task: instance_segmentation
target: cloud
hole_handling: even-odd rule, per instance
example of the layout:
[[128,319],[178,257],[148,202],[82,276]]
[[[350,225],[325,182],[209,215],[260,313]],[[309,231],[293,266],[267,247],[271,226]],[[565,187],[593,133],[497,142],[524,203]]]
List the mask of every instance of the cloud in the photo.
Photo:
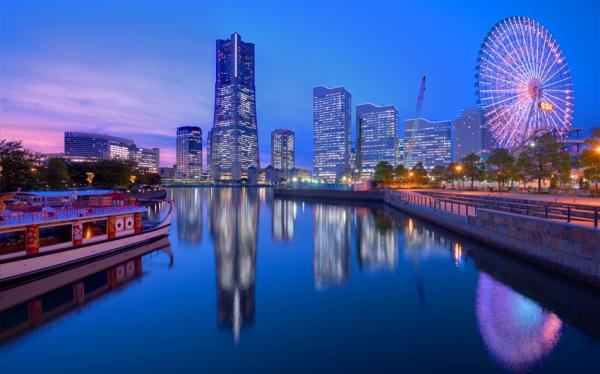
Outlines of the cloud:
[[196,123],[205,128],[212,122],[212,87],[202,83],[194,71],[199,67],[180,62],[122,61],[113,65],[91,64],[30,59],[25,61],[12,61],[11,65],[4,64],[0,73],[0,137],[22,139],[25,145],[37,151],[48,152],[62,151],[63,132],[68,130],[95,131],[132,138],[139,146],[163,148],[162,164],[169,165],[174,162],[175,127],[183,123]]

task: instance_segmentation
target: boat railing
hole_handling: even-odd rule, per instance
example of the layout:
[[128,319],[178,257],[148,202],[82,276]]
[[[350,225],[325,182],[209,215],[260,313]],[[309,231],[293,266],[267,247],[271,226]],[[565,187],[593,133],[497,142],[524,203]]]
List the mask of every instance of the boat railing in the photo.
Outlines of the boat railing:
[[5,226],[24,224],[31,224],[42,223],[50,221],[56,221],[73,219],[116,214],[142,212],[147,209],[137,204],[127,204],[127,205],[96,207],[56,208],[49,210],[44,210],[32,212],[5,212],[0,215],[0,227]]

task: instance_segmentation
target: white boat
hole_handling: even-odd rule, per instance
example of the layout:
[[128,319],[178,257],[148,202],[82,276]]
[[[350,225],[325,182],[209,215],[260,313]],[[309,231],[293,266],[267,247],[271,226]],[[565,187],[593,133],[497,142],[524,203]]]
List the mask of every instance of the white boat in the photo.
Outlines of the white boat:
[[168,201],[169,207],[165,218],[156,224],[144,226],[142,222],[142,215],[147,209],[123,198],[114,198],[114,193],[102,191],[100,195],[87,194],[88,198],[82,202],[56,207],[43,206],[33,211],[5,211],[0,216],[0,288],[16,281],[56,270],[60,268],[96,258],[154,240],[167,235],[173,212],[172,202]]

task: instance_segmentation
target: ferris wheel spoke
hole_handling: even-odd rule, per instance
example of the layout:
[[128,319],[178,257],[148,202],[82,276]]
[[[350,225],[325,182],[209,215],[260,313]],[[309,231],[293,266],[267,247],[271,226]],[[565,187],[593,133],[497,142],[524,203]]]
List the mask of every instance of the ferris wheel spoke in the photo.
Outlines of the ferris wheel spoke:
[[[568,66],[567,65],[566,63],[560,63],[559,60],[562,56],[557,56],[553,53],[550,54],[554,56],[552,60],[545,71],[542,73],[541,80],[543,81],[547,81],[552,79],[556,74]],[[553,74],[550,76],[548,75],[551,74],[551,73]],[[554,68],[554,72],[553,73],[552,72]]]
[[[570,75],[567,75],[567,76],[563,78],[558,80],[554,80],[548,83],[543,84],[541,87],[542,89],[548,87],[552,86],[559,83],[560,83],[571,80]],[[550,81],[558,72],[558,70],[553,76],[546,80],[544,81],[546,82]],[[561,70],[563,70],[563,67],[567,67],[564,64],[562,68],[561,66]]]
[[525,72],[520,71],[512,64],[507,61],[505,56],[500,55],[498,51],[491,49],[498,55],[495,57],[487,50],[482,51],[487,54],[491,59],[498,58],[504,62],[504,66],[508,67],[512,72],[507,71],[506,69],[502,68],[497,64],[491,61],[492,60],[485,59],[486,62],[495,67],[501,70],[510,76],[514,76],[522,78],[525,78]]
[[[515,35],[515,42],[518,46],[518,49],[517,49],[519,53],[520,61],[523,61],[523,66],[527,72],[528,74],[528,78],[532,78],[531,69],[531,64],[528,58],[528,54],[527,53],[523,53],[524,48],[521,42],[519,37],[520,33],[516,29],[513,22],[510,22],[510,25],[508,26]],[[509,39],[511,43],[513,42]]]
[[[514,45],[510,44],[513,49],[511,52],[507,49],[505,44],[501,41],[499,36],[494,39],[490,39],[490,41],[493,45],[492,51],[495,52],[497,58],[498,58],[504,62],[506,66],[507,66],[515,72],[515,74],[523,78],[526,78],[527,71],[523,69],[518,69],[518,67],[522,67],[514,57],[515,52]],[[504,39],[510,40],[507,33],[504,30],[503,33]],[[512,63],[507,60],[508,55],[513,61]],[[504,54],[501,53],[500,49],[503,49]],[[490,57],[495,58],[491,54]]]

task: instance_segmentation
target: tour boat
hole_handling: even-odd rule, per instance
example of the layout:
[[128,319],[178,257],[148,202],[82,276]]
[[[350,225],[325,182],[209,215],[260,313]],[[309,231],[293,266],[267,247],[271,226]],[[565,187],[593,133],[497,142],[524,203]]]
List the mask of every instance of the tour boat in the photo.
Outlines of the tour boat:
[[[172,202],[168,201],[168,212],[161,222],[143,224],[141,215],[149,209],[122,194],[105,190],[90,190],[86,191],[49,191],[13,193],[0,196],[0,287],[9,283],[103,256],[167,236],[173,211]],[[8,210],[5,201],[10,205]]]

